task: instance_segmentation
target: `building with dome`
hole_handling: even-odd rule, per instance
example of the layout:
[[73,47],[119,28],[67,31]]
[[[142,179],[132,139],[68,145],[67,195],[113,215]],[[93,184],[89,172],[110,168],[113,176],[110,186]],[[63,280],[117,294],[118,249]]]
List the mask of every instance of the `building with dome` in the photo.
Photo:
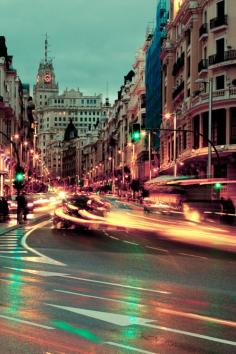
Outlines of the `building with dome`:
[[85,95],[78,89],[67,89],[61,94],[59,94],[59,86],[57,82],[52,61],[48,57],[47,52],[48,42],[46,36],[45,45],[45,58],[40,64],[38,70],[36,80],[34,87],[34,101],[36,106],[37,126],[37,147],[42,160],[47,166],[50,174],[61,177],[62,165],[61,154],[58,153],[58,146],[63,145],[65,130],[72,122],[77,130],[78,134],[82,140],[90,139],[91,136],[97,136],[99,123],[104,113],[101,94],[91,96]]

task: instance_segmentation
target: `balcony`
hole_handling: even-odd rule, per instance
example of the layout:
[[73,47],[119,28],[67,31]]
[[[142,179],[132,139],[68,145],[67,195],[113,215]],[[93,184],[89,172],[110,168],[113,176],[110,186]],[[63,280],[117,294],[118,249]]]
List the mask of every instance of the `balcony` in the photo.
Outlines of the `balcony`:
[[233,60],[236,60],[236,50],[230,50],[226,51],[209,56],[209,66],[225,62]]
[[213,30],[218,29],[220,27],[229,25],[228,24],[228,17],[227,15],[223,15],[218,17],[217,17],[210,20],[210,29]]
[[202,59],[198,64],[198,73],[200,73],[200,72],[208,69],[208,60],[206,59]]
[[184,65],[185,60],[184,55],[184,54],[183,52],[179,58],[178,58],[176,62],[173,66],[172,75],[174,76],[178,75],[177,74]]
[[208,36],[208,27],[207,23],[203,23],[199,30],[199,38],[203,37],[204,35],[204,37]]
[[175,99],[181,92],[184,88],[184,81],[182,81],[180,85],[174,90],[172,94],[172,98]]

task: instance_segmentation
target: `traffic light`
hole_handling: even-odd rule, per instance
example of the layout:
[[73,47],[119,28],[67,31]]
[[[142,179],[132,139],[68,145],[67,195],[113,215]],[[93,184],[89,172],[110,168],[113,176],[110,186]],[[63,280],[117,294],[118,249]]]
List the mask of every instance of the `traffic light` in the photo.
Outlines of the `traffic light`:
[[17,165],[19,166],[16,166],[14,182],[13,185],[16,190],[21,190],[24,186],[24,178],[25,180],[24,170],[21,166]]
[[217,181],[214,185],[214,189],[216,190],[220,190],[222,188],[222,184],[218,182]]
[[134,123],[132,127],[132,129],[131,138],[132,142],[138,142],[141,138],[140,124],[138,123]]

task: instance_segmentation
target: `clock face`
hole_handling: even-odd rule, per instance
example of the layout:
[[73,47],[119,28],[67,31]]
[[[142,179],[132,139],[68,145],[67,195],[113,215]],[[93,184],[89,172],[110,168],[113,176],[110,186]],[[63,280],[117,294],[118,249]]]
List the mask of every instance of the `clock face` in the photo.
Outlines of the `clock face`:
[[44,78],[44,82],[46,83],[50,83],[52,79],[51,74],[49,73],[45,73]]

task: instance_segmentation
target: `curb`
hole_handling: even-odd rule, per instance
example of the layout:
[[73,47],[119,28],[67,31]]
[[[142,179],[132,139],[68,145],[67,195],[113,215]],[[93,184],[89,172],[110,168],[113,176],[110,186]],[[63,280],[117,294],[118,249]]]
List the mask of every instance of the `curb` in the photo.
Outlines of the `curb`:
[[8,227],[7,226],[5,230],[0,232],[0,236],[5,234],[13,230],[19,229],[25,227],[23,226],[33,225],[33,224],[38,222],[50,216],[50,214],[43,214],[36,218],[31,221],[29,221],[29,223],[25,225],[23,224],[19,225],[19,224],[12,226]]

